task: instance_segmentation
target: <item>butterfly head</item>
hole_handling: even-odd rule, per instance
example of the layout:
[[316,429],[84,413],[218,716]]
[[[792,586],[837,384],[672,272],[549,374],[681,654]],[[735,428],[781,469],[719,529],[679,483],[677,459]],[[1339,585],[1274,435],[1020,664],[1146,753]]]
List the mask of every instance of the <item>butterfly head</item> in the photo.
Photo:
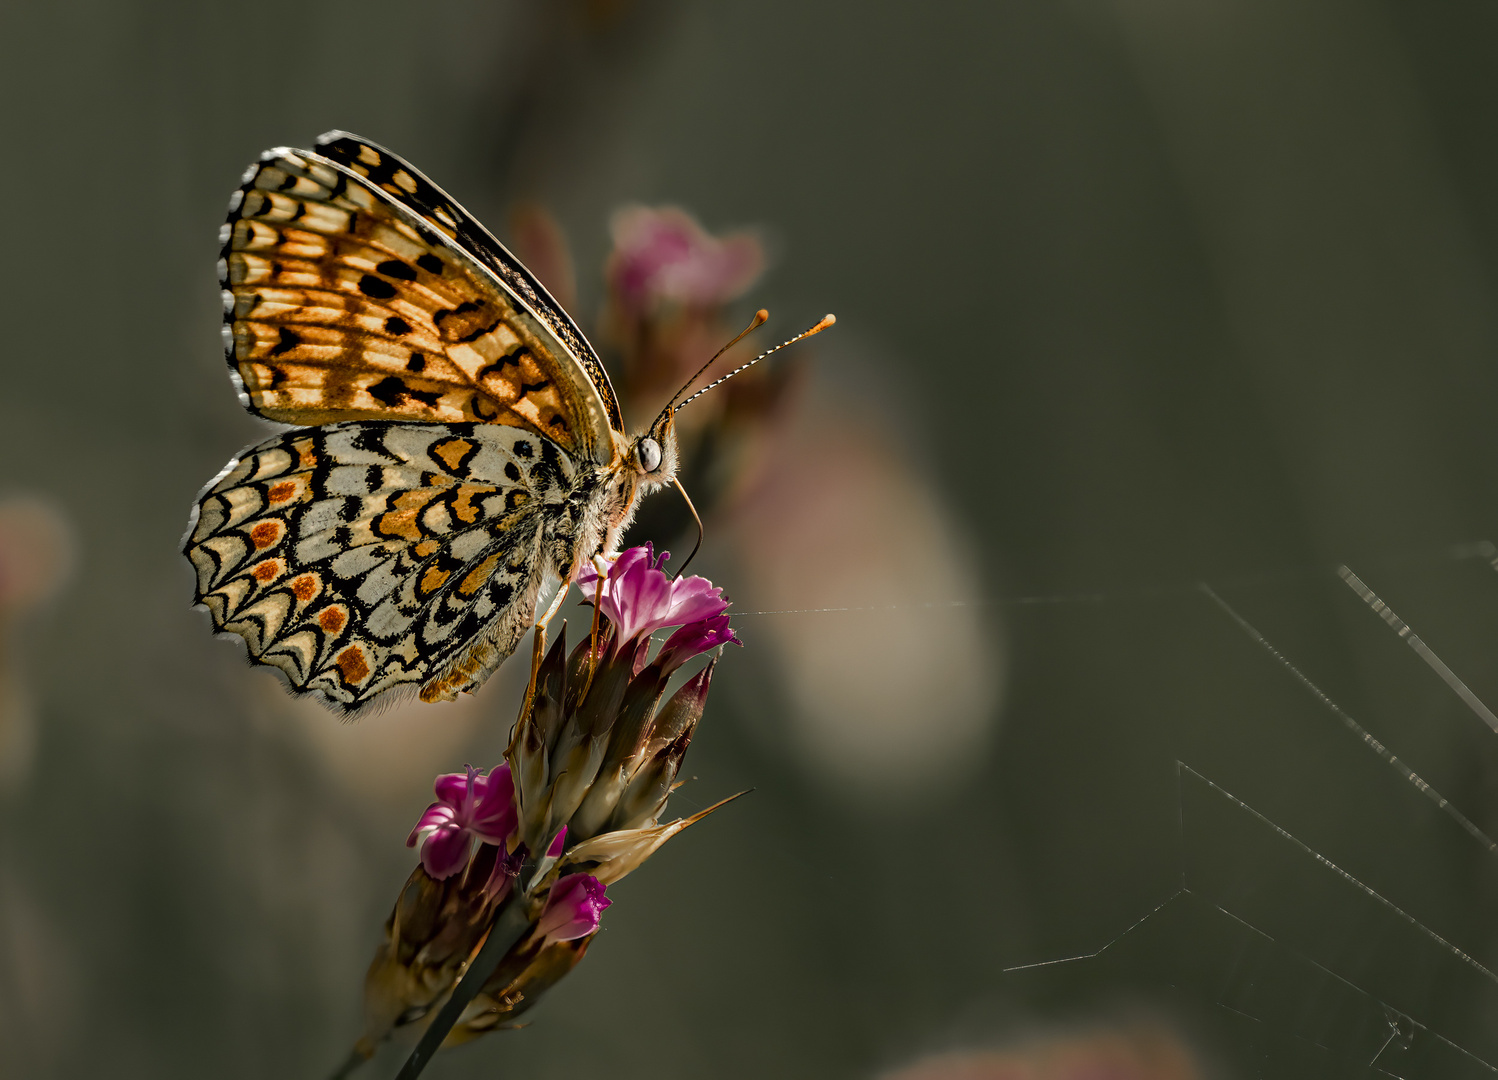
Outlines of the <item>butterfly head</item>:
[[660,415],[649,430],[635,437],[629,449],[628,460],[647,490],[671,483],[676,475],[678,463],[678,450],[674,424],[674,410],[668,410]]

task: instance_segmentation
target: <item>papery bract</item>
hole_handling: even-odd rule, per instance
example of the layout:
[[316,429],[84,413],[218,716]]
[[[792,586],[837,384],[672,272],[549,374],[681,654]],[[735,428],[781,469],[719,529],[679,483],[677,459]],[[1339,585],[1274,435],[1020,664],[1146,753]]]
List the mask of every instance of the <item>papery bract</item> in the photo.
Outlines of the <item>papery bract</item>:
[[502,764],[486,774],[469,765],[463,774],[444,774],[436,778],[434,789],[439,801],[427,808],[408,838],[407,847],[420,844],[421,864],[434,879],[446,879],[466,866],[474,839],[502,847],[517,823],[509,764]]
[[605,887],[596,877],[583,873],[576,873],[561,878],[554,883],[549,893],[547,902],[536,928],[536,933],[553,941],[567,941],[586,936],[597,930],[602,911],[613,903],[605,895]]

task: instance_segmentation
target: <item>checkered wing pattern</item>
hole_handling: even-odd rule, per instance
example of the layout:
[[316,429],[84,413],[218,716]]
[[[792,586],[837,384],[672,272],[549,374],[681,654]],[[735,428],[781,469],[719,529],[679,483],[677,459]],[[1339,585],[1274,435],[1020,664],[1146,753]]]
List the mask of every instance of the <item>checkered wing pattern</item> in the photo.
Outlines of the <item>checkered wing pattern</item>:
[[197,573],[197,600],[209,610],[218,629],[242,636],[253,659],[279,668],[297,691],[320,692],[332,703],[354,711],[389,689],[417,686],[424,701],[443,700],[476,686],[511,653],[533,621],[541,578],[541,541],[547,506],[567,497],[574,464],[556,445],[523,429],[495,424],[415,424],[396,422],[346,422],[280,434],[244,451],[202,495],[187,534],[186,551]]

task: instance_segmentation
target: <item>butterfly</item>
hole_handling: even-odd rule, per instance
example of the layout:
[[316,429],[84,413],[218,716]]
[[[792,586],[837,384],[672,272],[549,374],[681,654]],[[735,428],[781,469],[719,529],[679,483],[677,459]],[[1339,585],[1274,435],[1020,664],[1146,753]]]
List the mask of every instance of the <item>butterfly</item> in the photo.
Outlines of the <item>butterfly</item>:
[[[612,554],[642,495],[675,482],[678,458],[673,422],[680,392],[648,428],[628,436],[608,374],[583,333],[526,268],[452,198],[394,153],[352,134],[336,130],[318,138],[315,151],[272,148],[242,176],[220,234],[225,354],[241,403],[257,416],[293,427],[243,450],[199,493],[182,546],[196,573],[195,603],[207,609],[217,631],[242,637],[251,660],[282,671],[291,687],[352,713],[392,691],[415,691],[428,703],[476,689],[512,653],[529,628],[554,616],[581,559]],[[543,587],[559,584],[548,612],[536,619]]]

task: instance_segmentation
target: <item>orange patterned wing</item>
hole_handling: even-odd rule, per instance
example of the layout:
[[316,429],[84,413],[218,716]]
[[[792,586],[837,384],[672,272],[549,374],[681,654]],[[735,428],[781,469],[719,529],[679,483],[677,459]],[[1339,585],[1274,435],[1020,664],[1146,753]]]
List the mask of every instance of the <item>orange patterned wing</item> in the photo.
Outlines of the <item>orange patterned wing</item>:
[[363,419],[451,423],[482,422],[529,428],[576,457],[607,464],[615,454],[610,424],[618,409],[550,323],[461,244],[351,169],[317,154],[283,148],[269,151],[247,171],[223,229],[219,272],[224,291],[226,353],[246,407],[268,419],[302,426]]
[[622,419],[612,385],[597,355],[577,325],[534,276],[489,231],[449,195],[398,154],[350,132],[332,130],[316,139],[317,152],[353,170],[443,235],[467,255],[481,263],[533,315],[542,321],[585,373],[601,399],[605,414],[604,419],[614,430],[623,431]]

